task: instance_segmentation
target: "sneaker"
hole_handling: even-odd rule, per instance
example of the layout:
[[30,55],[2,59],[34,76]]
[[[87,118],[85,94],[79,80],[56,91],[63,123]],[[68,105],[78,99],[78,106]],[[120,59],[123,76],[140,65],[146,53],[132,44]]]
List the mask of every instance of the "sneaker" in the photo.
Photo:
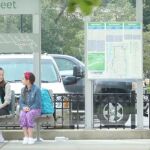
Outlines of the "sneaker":
[[0,137],[0,143],[3,143],[4,142],[4,138],[2,137]]
[[0,132],[0,143],[3,143],[4,142],[4,138],[1,131]]
[[35,142],[36,141],[32,138],[29,138],[28,140],[28,144],[34,144]]
[[29,138],[28,137],[24,137],[23,142],[21,143],[25,144],[29,144],[28,143]]

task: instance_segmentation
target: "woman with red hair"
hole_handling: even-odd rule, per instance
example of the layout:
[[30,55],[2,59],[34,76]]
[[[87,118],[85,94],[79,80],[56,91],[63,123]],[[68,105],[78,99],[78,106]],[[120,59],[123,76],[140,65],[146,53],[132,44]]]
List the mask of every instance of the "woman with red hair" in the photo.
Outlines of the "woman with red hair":
[[20,120],[19,118],[20,125],[22,128],[24,132],[24,135],[23,144],[34,144],[33,133],[33,129],[35,125],[35,118],[39,116],[40,116],[41,112],[41,92],[39,87],[38,87],[34,84],[35,80],[35,78],[34,74],[30,72],[26,72],[25,74],[24,72],[24,79],[22,81],[25,86],[21,91],[21,94],[19,102],[21,110],[20,115]]

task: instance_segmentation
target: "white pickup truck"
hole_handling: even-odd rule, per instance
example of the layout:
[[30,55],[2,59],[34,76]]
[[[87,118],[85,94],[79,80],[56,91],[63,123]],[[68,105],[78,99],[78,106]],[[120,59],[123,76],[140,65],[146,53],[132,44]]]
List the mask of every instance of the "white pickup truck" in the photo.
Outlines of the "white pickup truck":
[[[18,98],[21,92],[21,87],[22,89],[23,85],[21,81],[23,78],[24,72],[29,71],[33,72],[33,55],[31,54],[1,54],[0,57],[0,67],[2,67],[4,69],[5,73],[5,81],[6,79],[9,83],[10,81],[11,89],[12,90],[15,92],[16,98]],[[57,65],[54,60],[50,55],[42,55],[41,58],[41,88],[45,88],[49,90],[52,90],[53,94],[62,94],[67,93],[64,87],[63,81],[62,79],[59,71]],[[62,118],[61,110],[57,109],[56,113],[56,117],[61,118]],[[55,107],[61,107],[62,103],[56,102],[55,105],[56,103]],[[64,122],[69,122],[68,119],[70,118],[65,117],[65,112],[64,115]],[[66,111],[67,114],[66,115],[68,116],[69,111]],[[61,97],[57,97],[59,101],[60,98]],[[62,121],[57,121],[60,122]]]

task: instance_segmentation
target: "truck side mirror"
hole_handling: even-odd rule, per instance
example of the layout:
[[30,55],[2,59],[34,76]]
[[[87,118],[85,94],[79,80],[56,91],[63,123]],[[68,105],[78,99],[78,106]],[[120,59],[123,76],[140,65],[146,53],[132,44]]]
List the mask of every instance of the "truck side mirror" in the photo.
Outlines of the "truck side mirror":
[[73,76],[78,77],[82,76],[81,75],[80,67],[76,66],[74,66],[73,69]]
[[78,77],[83,77],[84,75],[82,68],[79,66],[74,66],[73,69],[73,76]]
[[77,77],[78,75],[79,67],[75,66],[73,68],[73,76]]
[[77,78],[74,76],[66,76],[63,80],[64,85],[68,85],[75,84],[77,82]]

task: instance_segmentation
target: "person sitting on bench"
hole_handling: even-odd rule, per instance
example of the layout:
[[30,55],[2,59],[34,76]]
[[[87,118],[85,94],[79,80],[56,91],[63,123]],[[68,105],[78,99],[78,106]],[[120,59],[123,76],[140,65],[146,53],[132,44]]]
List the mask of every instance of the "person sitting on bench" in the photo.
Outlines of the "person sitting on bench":
[[7,115],[9,114],[9,105],[11,101],[11,91],[10,84],[4,80],[4,72],[3,68],[0,68],[0,116]]
[[26,72],[25,74],[24,72],[24,79],[22,81],[25,86],[21,91],[21,94],[19,102],[21,111],[20,113],[20,117],[19,122],[20,120],[20,126],[23,128],[24,134],[23,144],[34,144],[33,133],[33,129],[35,125],[35,121],[36,117],[40,116],[41,114],[41,91],[39,87],[38,87],[34,84],[35,80],[35,78],[34,74],[30,72]]
[[[11,91],[10,84],[4,80],[4,72],[3,68],[0,67],[0,116],[9,115],[9,105],[11,101]],[[0,133],[0,142],[4,142],[4,140],[1,130]]]

